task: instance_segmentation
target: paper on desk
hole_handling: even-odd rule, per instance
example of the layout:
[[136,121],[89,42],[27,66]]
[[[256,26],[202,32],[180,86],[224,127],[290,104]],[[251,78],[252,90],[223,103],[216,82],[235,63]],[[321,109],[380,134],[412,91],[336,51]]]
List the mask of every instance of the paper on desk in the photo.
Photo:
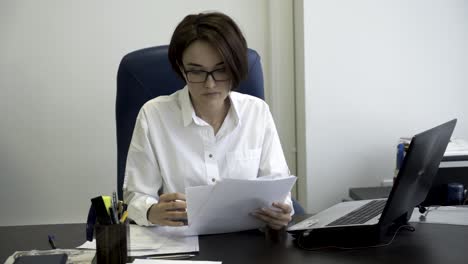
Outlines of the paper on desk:
[[451,139],[446,149],[444,156],[461,156],[468,155],[468,141],[463,139],[462,139],[455,138]]
[[[198,252],[199,249],[198,236],[181,236],[168,232],[168,229],[161,227],[144,227],[136,225],[130,225],[130,245],[129,256],[141,256],[157,254],[171,254],[175,253]],[[95,240],[91,242],[87,241],[82,245],[77,248],[82,249],[96,249]]]
[[201,264],[220,264],[223,262],[213,261],[200,261],[180,260],[159,260],[141,259],[136,259],[131,263],[136,264],[194,264],[192,263]]
[[409,222],[428,223],[450,224],[453,225],[468,225],[468,207],[443,206],[438,207],[429,207],[428,209],[429,211],[425,217],[419,213],[419,209],[415,209]]
[[258,228],[265,224],[249,214],[262,207],[270,207],[273,202],[284,201],[296,180],[296,176],[286,176],[280,178],[262,177],[255,180],[226,179],[213,186],[193,187],[186,188],[188,221],[189,225],[186,234],[191,235],[211,234],[233,232]]

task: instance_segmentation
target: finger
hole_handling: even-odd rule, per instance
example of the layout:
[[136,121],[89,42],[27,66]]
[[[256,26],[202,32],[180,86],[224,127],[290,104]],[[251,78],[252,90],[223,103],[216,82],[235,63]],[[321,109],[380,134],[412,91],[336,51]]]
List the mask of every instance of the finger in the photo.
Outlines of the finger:
[[259,212],[259,213],[267,216],[271,218],[277,219],[281,219],[285,218],[286,214],[281,211],[276,210],[274,209],[266,208],[262,208],[256,211]]
[[291,206],[289,204],[277,202],[274,202],[272,205],[277,208],[281,210],[282,212],[286,214],[290,214],[292,210]]
[[185,194],[179,193],[165,193],[167,194],[163,194],[159,197],[160,199],[160,201],[165,201],[165,202],[169,201],[173,201],[178,200],[185,201],[186,199],[186,198]]
[[184,224],[184,222],[182,221],[177,221],[169,220],[165,219],[167,220],[163,220],[159,223],[162,225],[169,226],[183,226]]
[[165,214],[165,218],[175,220],[173,219],[182,220],[187,220],[187,214],[186,212],[174,211],[170,211]]
[[160,203],[160,208],[163,210],[180,210],[185,211],[185,210],[187,207],[186,202],[182,201],[168,201],[170,202],[166,202]]
[[257,217],[262,221],[264,222],[270,227],[276,230],[282,229],[283,228],[287,226],[287,224],[286,223],[276,222],[272,222],[272,220],[267,218],[262,218],[261,216]]
[[256,211],[256,212],[269,218],[270,218],[272,223],[278,221],[285,224],[288,224],[292,219],[290,215],[291,214],[286,214],[278,212],[274,210],[267,208],[263,208],[261,209]]
[[288,221],[286,220],[282,220],[274,218],[271,218],[270,216],[263,214],[259,212],[256,212],[252,214],[256,217],[269,225],[282,227],[287,226]]

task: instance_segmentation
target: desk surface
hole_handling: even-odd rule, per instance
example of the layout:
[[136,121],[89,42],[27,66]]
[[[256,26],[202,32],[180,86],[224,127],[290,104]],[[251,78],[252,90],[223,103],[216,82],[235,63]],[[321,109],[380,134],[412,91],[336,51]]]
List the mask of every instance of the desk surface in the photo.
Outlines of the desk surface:
[[[294,247],[291,236],[283,243],[274,243],[266,239],[264,235],[257,231],[252,231],[218,235],[199,236],[200,252],[193,260],[203,260],[220,261],[224,264],[237,263],[289,263],[416,263],[467,263],[468,253],[468,246],[463,242],[468,235],[468,226],[457,226],[433,224],[414,224],[416,232],[404,231],[398,234],[394,242],[386,247],[344,251],[320,251],[308,252]],[[48,233],[55,235],[57,242],[61,248],[73,248],[83,243],[85,239],[85,224],[65,224],[63,225],[46,225],[30,226],[0,227],[0,263],[4,262],[9,255],[18,250],[43,249],[49,249],[47,238]]]

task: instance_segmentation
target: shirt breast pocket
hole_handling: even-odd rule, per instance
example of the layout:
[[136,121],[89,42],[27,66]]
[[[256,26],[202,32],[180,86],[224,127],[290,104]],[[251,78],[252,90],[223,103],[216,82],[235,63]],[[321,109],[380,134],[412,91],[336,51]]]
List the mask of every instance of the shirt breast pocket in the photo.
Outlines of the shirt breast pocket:
[[253,179],[257,178],[260,162],[261,152],[261,148],[256,149],[251,149],[241,150],[233,152],[229,152],[226,154],[228,173],[229,178],[236,179]]

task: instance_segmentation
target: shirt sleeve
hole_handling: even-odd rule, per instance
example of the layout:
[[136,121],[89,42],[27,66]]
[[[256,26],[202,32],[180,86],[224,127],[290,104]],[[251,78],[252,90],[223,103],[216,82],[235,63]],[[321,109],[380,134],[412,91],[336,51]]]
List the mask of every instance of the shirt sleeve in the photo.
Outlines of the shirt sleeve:
[[[277,175],[279,176],[290,175],[290,173],[283,151],[280,141],[273,118],[269,109],[268,105],[265,104],[265,110],[264,118],[265,130],[263,142],[261,158],[260,160],[259,177],[272,175],[271,176]],[[289,192],[284,202],[291,207],[291,215],[295,214],[291,198],[291,193]]]
[[147,118],[143,107],[137,118],[133,134],[128,153],[123,188],[124,200],[128,205],[129,218],[130,218],[140,225],[152,225],[147,218],[147,211],[153,204],[158,203],[159,197],[158,192],[162,187],[162,178],[156,156],[156,153],[151,142],[152,136],[148,127]]

